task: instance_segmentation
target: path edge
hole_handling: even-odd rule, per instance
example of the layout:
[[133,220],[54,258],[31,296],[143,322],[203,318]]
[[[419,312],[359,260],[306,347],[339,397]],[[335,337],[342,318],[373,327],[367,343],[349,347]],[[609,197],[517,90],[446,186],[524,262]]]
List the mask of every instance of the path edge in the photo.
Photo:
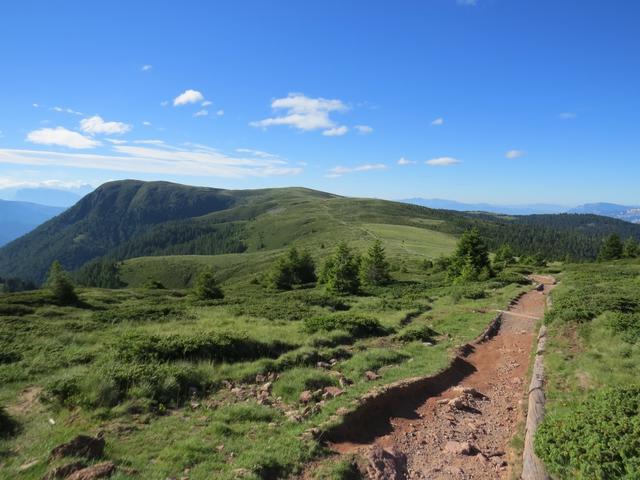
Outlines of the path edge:
[[[528,392],[528,406],[525,429],[525,437],[523,453],[523,463],[521,480],[549,480],[550,477],[547,472],[544,464],[535,453],[534,444],[535,434],[538,427],[544,418],[545,410],[545,402],[544,385],[545,381],[543,355],[545,350],[547,335],[547,327],[542,325],[539,332],[534,364],[531,381]],[[551,308],[552,302],[552,298],[550,294],[547,298],[547,306]]]

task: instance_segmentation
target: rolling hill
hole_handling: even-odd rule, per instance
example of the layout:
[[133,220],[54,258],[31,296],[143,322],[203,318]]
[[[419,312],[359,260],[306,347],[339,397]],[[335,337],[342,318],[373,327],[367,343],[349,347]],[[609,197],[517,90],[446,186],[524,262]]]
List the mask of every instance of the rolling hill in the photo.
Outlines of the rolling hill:
[[32,230],[39,225],[62,212],[65,208],[37,204],[28,202],[12,201],[0,200],[0,246],[8,243]]
[[493,249],[504,242],[510,243],[518,254],[541,253],[550,259],[577,258],[595,258],[601,238],[610,233],[640,238],[640,226],[609,218],[592,215],[553,215],[505,216],[456,212],[382,200],[349,198],[302,188],[247,190],[228,190],[180,185],[166,182],[148,182],[126,180],[104,184],[62,214],[0,250],[0,276],[13,276],[41,282],[53,260],[58,259],[66,269],[75,270],[92,260],[103,257],[119,260],[150,257],[236,254],[240,265],[249,257],[237,254],[252,253],[262,260],[291,244],[308,248],[320,257],[341,239],[363,247],[374,238],[382,238],[392,258],[402,255],[408,260],[434,257],[450,252],[458,234],[470,227],[478,227]]

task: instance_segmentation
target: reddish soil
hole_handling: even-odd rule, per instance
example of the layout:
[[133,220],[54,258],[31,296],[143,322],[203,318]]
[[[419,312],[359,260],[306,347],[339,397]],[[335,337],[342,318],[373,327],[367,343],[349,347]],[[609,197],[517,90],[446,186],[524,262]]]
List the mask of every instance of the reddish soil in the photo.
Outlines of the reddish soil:
[[332,436],[331,448],[340,454],[355,453],[367,456],[375,446],[402,457],[403,470],[397,478],[412,479],[504,479],[510,477],[513,460],[510,455],[510,442],[524,416],[523,402],[537,325],[545,310],[546,298],[554,283],[552,278],[536,276],[535,280],[545,284],[543,291],[532,291],[525,294],[503,314],[500,328],[492,338],[468,348],[446,372],[424,382],[420,381],[381,402],[375,402],[343,429]]

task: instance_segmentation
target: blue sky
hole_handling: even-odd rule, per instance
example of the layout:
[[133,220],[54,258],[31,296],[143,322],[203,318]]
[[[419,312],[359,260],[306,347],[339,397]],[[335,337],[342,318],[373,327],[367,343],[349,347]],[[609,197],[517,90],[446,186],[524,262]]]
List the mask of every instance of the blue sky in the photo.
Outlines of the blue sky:
[[22,185],[50,185],[66,188],[124,178],[159,179],[225,188],[250,188],[299,185],[349,195],[388,198],[424,197],[501,203],[554,202],[568,205],[598,200],[640,205],[640,32],[640,3],[633,1],[462,0],[382,1],[206,1],[102,2],[13,0],[0,5],[0,189]]

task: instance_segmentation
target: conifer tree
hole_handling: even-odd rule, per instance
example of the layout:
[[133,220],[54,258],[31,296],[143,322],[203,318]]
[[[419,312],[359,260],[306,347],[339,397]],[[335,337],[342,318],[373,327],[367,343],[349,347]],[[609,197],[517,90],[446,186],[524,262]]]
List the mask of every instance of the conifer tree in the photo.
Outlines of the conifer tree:
[[377,286],[388,284],[391,280],[389,263],[386,259],[384,248],[380,240],[375,240],[368,250],[366,255],[362,259],[360,267],[360,277],[362,284],[366,285]]
[[360,287],[359,267],[360,261],[359,257],[353,253],[345,242],[341,242],[337,247],[333,255],[325,263],[322,274],[322,279],[326,285],[327,290],[333,293],[342,294],[354,294],[358,292]]
[[628,258],[635,258],[639,256],[640,252],[640,247],[637,241],[633,237],[629,237],[625,242],[623,248],[623,257]]
[[56,259],[52,264],[49,272],[46,287],[51,293],[57,302],[63,305],[68,305],[77,302],[78,300],[74,285],[68,273],[64,270],[59,262]]
[[295,285],[301,285],[316,282],[315,263],[312,257],[307,251],[299,252],[295,247],[291,247],[286,255],[280,257],[275,264],[270,276],[270,281],[273,287],[283,290],[291,289]]
[[608,261],[622,258],[623,252],[623,245],[620,238],[617,234],[613,233],[604,239],[599,252],[598,260],[603,261]]
[[193,293],[196,298],[200,300],[207,300],[220,299],[224,298],[224,294],[217,282],[213,269],[209,268],[204,268],[198,275],[195,280],[193,288]]
[[457,245],[456,250],[453,255],[448,270],[448,277],[456,283],[462,283],[470,281],[475,281],[490,277],[492,273],[487,246],[480,236],[479,231],[474,228],[463,233]]

